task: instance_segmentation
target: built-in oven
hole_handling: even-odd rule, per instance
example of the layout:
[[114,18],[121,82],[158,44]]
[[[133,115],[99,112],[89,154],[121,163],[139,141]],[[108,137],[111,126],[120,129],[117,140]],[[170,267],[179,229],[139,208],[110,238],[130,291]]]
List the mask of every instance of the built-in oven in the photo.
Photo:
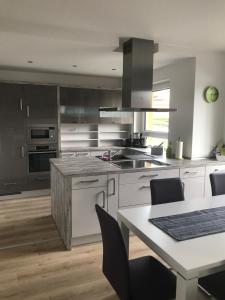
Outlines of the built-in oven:
[[50,172],[50,159],[52,158],[56,158],[57,156],[57,146],[55,145],[29,145],[28,148],[28,159],[29,173],[30,175],[35,174],[46,174]]
[[27,144],[34,145],[42,144],[45,145],[49,144],[53,144],[57,143],[57,126],[54,124],[33,124],[35,125],[31,125],[28,127],[28,131]]

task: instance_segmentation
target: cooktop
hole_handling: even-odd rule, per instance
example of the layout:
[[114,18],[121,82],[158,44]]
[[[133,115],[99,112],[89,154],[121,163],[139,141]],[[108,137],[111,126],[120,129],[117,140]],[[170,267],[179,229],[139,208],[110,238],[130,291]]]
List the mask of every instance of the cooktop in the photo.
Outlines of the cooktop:
[[164,166],[168,166],[170,165],[159,161],[153,160],[125,160],[123,161],[116,161],[112,163],[111,161],[111,163],[121,168],[122,169],[126,169],[143,168],[155,168]]

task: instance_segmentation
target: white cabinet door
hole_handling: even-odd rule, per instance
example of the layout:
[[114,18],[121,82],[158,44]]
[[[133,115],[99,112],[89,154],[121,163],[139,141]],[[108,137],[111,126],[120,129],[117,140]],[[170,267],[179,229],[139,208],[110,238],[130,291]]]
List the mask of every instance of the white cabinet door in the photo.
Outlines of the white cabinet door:
[[147,182],[137,183],[136,183],[121,185],[119,187],[119,207],[125,207],[139,205],[151,204],[150,182],[150,181]]
[[93,188],[77,190],[72,190],[72,237],[81,237],[100,233],[100,228],[98,219],[96,213],[95,208],[95,204],[98,204],[103,207],[107,210],[107,187],[99,187],[97,188]]
[[196,198],[200,198],[204,197],[204,191],[205,181],[205,177],[194,177],[190,178],[181,179],[184,184],[184,195],[186,200]]
[[221,172],[225,172],[225,165],[213,165],[215,166],[210,166],[206,167],[206,171],[205,188],[205,196],[207,197],[212,196],[212,193],[210,179],[210,174],[213,173]]
[[108,175],[107,187],[108,205],[108,211],[110,215],[117,219],[118,203],[118,193],[119,193],[118,189],[119,175],[115,174],[111,174],[113,175]]

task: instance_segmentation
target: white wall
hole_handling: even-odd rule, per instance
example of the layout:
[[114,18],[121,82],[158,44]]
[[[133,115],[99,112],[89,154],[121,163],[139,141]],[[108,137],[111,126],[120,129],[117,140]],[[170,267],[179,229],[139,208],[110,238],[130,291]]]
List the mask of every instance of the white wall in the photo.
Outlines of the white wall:
[[[192,155],[193,158],[208,156],[213,147],[220,141],[224,139],[224,131],[225,93],[225,55],[219,54],[202,54],[197,56],[196,63],[195,89],[194,104],[194,113],[193,132]],[[210,85],[217,86],[220,94],[219,99],[216,103],[210,104],[206,103],[203,98],[203,92],[206,86]]]
[[71,74],[72,75],[58,73],[30,71],[5,69],[0,68],[0,81],[6,81],[27,82],[34,83],[51,84],[55,84],[73,86],[78,86],[92,88],[100,88],[98,87],[109,89],[116,89],[121,87],[121,78],[115,77],[108,77],[94,76]]
[[171,107],[177,108],[178,112],[171,112],[170,114],[169,131],[168,140],[174,143],[180,136],[184,143],[184,157],[191,157],[192,153],[192,142],[193,120],[194,98],[195,78],[196,58],[189,58],[180,60],[170,65],[161,68],[154,71],[154,83],[169,80],[170,82],[171,93],[170,106]]

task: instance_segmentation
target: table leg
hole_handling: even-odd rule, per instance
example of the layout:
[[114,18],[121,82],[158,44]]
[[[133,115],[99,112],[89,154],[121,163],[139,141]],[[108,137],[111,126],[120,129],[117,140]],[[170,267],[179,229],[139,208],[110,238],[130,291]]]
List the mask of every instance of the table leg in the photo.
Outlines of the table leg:
[[177,281],[176,296],[176,300],[197,300],[198,282],[198,278],[196,278],[189,280],[184,279],[181,275],[177,273]]
[[129,229],[123,222],[119,221],[120,226],[122,235],[123,237],[124,242],[128,257],[129,257]]

